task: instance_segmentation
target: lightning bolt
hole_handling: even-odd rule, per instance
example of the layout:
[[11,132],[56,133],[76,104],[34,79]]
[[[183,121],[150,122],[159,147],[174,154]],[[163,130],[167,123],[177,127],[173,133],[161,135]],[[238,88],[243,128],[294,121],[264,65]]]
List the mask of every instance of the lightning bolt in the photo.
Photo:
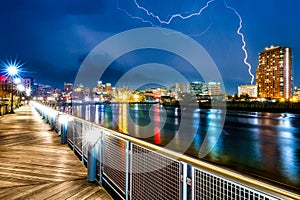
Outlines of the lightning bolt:
[[[170,17],[166,20],[161,19],[160,17],[139,4],[137,0],[133,0],[133,1],[137,8],[145,12],[147,15],[152,17],[157,20],[160,24],[164,24],[168,25],[176,18],[180,18],[184,20],[188,19],[194,16],[200,16],[205,9],[208,8],[211,3],[215,1],[216,0],[210,0],[206,2],[205,6],[201,7],[197,12],[186,15],[185,16],[181,14],[176,14],[170,15]],[[243,42],[242,49],[244,53],[244,57],[243,61],[246,66],[248,66],[248,72],[251,77],[251,84],[253,84],[254,78],[254,76],[251,71],[252,70],[252,66],[248,62],[248,53],[246,47],[246,43],[244,35],[241,31],[241,30],[243,26],[243,22],[242,18],[238,12],[237,11],[237,10],[232,7],[227,5],[226,1],[224,0],[224,3],[226,8],[231,10],[238,16],[239,20],[239,26],[237,30],[237,34],[241,36],[242,44]],[[125,10],[118,7],[118,9],[122,10],[124,12],[130,17],[134,19],[138,19],[143,22],[149,23],[153,26],[155,26],[153,22],[143,19],[144,18],[134,16],[129,13]],[[202,33],[194,35],[189,35],[192,36],[200,36],[204,34],[209,30],[212,25],[211,23],[210,26],[205,30]]]
[[[175,18],[180,18],[184,20],[192,17],[201,15],[204,10],[209,7],[210,4],[216,0],[209,0],[204,7],[200,8],[198,12],[194,13],[186,14],[188,15],[177,14],[169,15],[167,20],[162,20],[159,16],[154,14],[144,7],[140,5],[137,1],[138,0],[133,0],[133,2],[136,6],[139,9],[145,12],[147,15],[152,17],[156,19],[161,24],[169,25]],[[152,21],[146,20],[144,18],[132,15],[128,11],[124,9],[119,6],[119,1],[117,0],[117,9],[121,10],[122,11],[128,16],[133,19],[137,19],[145,23],[147,23],[151,25],[152,26],[156,27],[159,25],[155,25]],[[212,26],[212,21],[209,26],[203,31],[201,33],[193,34],[189,34],[190,37],[198,37],[204,35]],[[211,22],[211,18],[210,16],[210,20]]]
[[163,20],[157,15],[156,15],[140,5],[137,1],[138,0],[133,0],[135,4],[137,7],[138,8],[144,11],[147,15],[152,17],[158,20],[160,24],[167,24],[167,25],[171,23],[173,19],[178,18],[180,18],[184,20],[190,18],[194,16],[198,16],[201,15],[202,11],[209,7],[210,3],[214,2],[216,0],[209,0],[204,7],[200,8],[200,10],[198,12],[189,14],[189,15],[184,16],[180,14],[175,14],[171,15],[171,16],[167,21]]
[[245,56],[244,57],[244,64],[248,66],[248,72],[251,77],[251,84],[253,84],[254,78],[254,76],[251,71],[252,67],[251,66],[248,62],[247,60],[248,58],[248,53],[246,49],[246,43],[244,35],[241,31],[241,30],[243,26],[243,21],[240,15],[237,11],[237,10],[232,7],[227,5],[226,1],[224,1],[225,5],[226,8],[231,10],[238,16],[239,20],[239,26],[237,30],[237,34],[241,36],[242,42],[243,43],[242,48],[243,51]]
[[152,26],[157,26],[155,25],[150,21],[144,19],[140,17],[134,16],[131,14],[126,10],[119,7],[119,1],[117,1],[117,9],[122,11],[128,16],[133,19],[137,19],[143,22],[144,23],[148,23]]

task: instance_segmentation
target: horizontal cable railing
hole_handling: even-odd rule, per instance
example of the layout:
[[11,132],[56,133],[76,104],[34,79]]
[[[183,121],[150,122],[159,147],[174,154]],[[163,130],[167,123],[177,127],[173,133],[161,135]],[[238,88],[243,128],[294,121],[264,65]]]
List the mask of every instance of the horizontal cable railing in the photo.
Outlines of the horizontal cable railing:
[[88,168],[88,181],[98,180],[99,184],[107,186],[123,199],[221,199],[262,199],[266,200],[285,199],[300,199],[300,195],[247,176],[200,160],[150,143],[109,129],[73,116],[59,112],[40,103],[34,102],[32,104],[54,131],[55,129],[61,137],[61,143],[66,143]]

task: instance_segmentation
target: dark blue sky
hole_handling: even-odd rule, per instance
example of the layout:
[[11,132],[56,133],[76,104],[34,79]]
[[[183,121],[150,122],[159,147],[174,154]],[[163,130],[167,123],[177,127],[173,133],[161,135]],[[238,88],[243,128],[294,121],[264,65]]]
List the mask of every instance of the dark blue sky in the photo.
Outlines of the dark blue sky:
[[[153,17],[149,16],[135,5],[133,0],[108,0],[12,0],[6,1],[2,0],[0,7],[0,60],[5,61],[6,59],[17,58],[26,64],[22,67],[29,72],[25,75],[35,77],[37,82],[49,84],[62,88],[64,82],[73,82],[80,64],[88,53],[103,40],[120,32],[134,28],[150,26],[154,25],[176,30],[189,35],[200,43],[212,57],[217,65],[225,83],[226,92],[232,94],[236,92],[238,85],[250,83],[251,78],[243,61],[244,53],[241,48],[242,44],[241,38],[236,32],[239,25],[239,18],[233,11],[225,7],[224,0],[216,0],[210,3],[208,8],[203,11],[201,15],[186,19],[174,18],[170,24],[162,25]],[[274,45],[280,45],[292,48],[293,52],[294,81],[295,85],[300,86],[300,11],[300,2],[293,0],[253,0],[249,1],[227,0],[226,3],[237,10],[243,19],[243,27],[241,31],[245,37],[249,57],[248,61],[252,66],[252,72],[254,76],[258,61],[258,53],[267,46]],[[197,11],[209,1],[206,0],[193,0],[189,1],[175,0],[154,1],[136,0],[139,4],[162,19],[169,19],[173,14],[180,13],[185,16]],[[137,18],[131,19],[128,14],[152,23],[143,22]],[[126,64],[119,63],[124,68]]]

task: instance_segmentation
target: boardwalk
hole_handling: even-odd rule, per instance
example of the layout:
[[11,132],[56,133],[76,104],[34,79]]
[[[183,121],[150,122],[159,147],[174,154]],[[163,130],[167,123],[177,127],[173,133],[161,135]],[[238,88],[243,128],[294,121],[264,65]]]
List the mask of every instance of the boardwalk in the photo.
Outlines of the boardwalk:
[[86,177],[87,172],[85,168],[69,148],[65,145],[60,145],[60,139],[55,132],[49,130],[49,126],[43,122],[40,116],[28,106],[24,106],[17,110],[15,114],[0,117],[0,199],[106,199],[111,199],[104,189],[95,183],[89,183]]

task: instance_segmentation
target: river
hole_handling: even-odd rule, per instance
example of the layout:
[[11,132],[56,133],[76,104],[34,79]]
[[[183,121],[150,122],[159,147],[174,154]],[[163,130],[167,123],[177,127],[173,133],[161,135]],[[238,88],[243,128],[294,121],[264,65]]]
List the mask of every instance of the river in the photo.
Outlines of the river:
[[[282,113],[250,112],[236,111],[227,111],[223,114],[221,110],[209,109],[194,109],[182,112],[177,108],[172,107],[167,109],[160,105],[156,104],[109,104],[105,105],[73,105],[73,115],[117,131],[137,137],[152,143],[172,149],[222,166],[228,168],[268,180],[274,181],[295,189],[299,191],[300,185],[300,114]],[[204,144],[210,150],[208,154],[203,154],[199,153]],[[224,127],[222,122],[224,118]]]

